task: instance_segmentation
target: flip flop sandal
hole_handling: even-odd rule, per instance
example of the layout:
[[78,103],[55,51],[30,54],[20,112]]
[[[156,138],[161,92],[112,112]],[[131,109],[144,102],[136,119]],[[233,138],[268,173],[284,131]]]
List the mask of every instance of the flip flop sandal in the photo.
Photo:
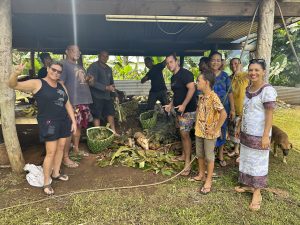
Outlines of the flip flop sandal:
[[174,162],[182,162],[186,160],[180,158],[180,157],[177,156],[177,157],[172,158],[171,161]]
[[[48,196],[50,196],[54,194],[54,191],[52,187],[51,188],[51,184],[47,184],[49,185],[44,185],[43,188],[43,192]],[[50,192],[46,192],[45,189],[48,189],[49,191]]]
[[52,176],[50,177],[54,180],[67,181],[69,180],[69,178],[67,175],[63,174],[60,174],[56,177]]
[[221,167],[225,167],[227,164],[225,160],[216,159],[216,161]]
[[197,177],[191,177],[187,180],[189,181],[196,182],[205,182],[205,178],[197,179],[195,178]]
[[235,189],[236,192],[241,193],[250,192],[248,193],[253,193],[253,189],[250,187],[246,187],[236,186]]
[[76,168],[80,165],[78,163],[74,162],[70,163],[63,163],[63,165],[69,168]]
[[[214,171],[212,177],[213,178],[219,178],[219,177]],[[206,176],[207,175],[207,171],[205,171]]]
[[183,171],[182,171],[180,175],[183,176],[189,176],[189,175],[191,171],[191,169],[187,169]]
[[226,154],[230,157],[234,157],[240,155],[236,152],[233,152]]
[[200,190],[200,194],[206,195],[210,193],[211,191],[211,187],[207,187],[207,188],[203,186]]
[[78,156],[88,157],[89,155],[90,154],[82,150],[77,151],[79,152],[74,152],[74,155],[80,155]]

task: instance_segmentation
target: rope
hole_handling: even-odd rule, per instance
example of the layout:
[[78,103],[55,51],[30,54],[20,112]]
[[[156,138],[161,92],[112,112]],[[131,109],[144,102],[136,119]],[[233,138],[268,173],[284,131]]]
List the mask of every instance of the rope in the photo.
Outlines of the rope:
[[[262,0],[260,0],[257,5],[253,15],[249,31],[248,32],[245,42],[245,43],[242,48],[242,51],[240,55],[240,61],[242,58],[242,56],[244,52],[245,47],[247,44],[252,28],[255,21],[255,18],[257,14],[257,12],[261,4]],[[227,92],[226,93],[225,97],[222,103],[224,104],[225,103],[229,93],[232,87],[232,84],[231,81]],[[234,72],[232,79],[233,80],[236,75]]]
[[291,46],[292,50],[298,64],[299,68],[300,71],[300,61],[295,50],[292,39],[291,39],[287,26],[285,22],[281,8],[277,0],[275,0],[277,6],[279,10],[283,24],[288,38],[290,46]]
[[[82,194],[95,192],[113,190],[118,190],[131,189],[135,188],[148,187],[160,185],[168,182],[174,179],[179,176],[179,175],[185,171],[185,168],[177,174],[172,177],[167,179],[163,181],[148,184],[144,184],[129,186],[113,187],[94,189],[86,190],[73,192],[71,193],[63,194],[45,198],[43,198],[39,200],[23,203],[7,207],[3,208],[0,209],[0,212],[7,210],[24,206],[32,205],[33,204],[40,203],[45,201],[52,200],[65,197]],[[193,162],[196,158],[196,156],[195,155],[189,164],[188,167],[190,167]]]
[[240,55],[240,61],[242,58],[242,56],[244,52],[245,47],[247,44],[248,40],[250,36],[251,31],[254,23],[257,12],[261,4],[262,0],[260,1],[258,2],[260,3],[258,3],[253,16],[250,27],[249,31],[246,38],[244,46],[242,47],[242,51]]

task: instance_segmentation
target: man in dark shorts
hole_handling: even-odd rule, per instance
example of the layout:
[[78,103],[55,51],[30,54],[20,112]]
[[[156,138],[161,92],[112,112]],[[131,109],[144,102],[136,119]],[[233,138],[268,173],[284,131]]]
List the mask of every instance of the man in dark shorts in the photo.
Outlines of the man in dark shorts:
[[193,74],[189,71],[179,66],[179,62],[175,54],[171,54],[166,57],[166,62],[167,68],[174,74],[171,78],[171,88],[174,94],[173,99],[170,104],[164,107],[167,112],[169,112],[174,108],[176,113],[179,126],[183,149],[182,156],[174,158],[174,161],[185,161],[185,171],[180,175],[188,176],[190,172],[191,168],[189,165],[190,164],[191,156],[192,145],[190,135],[190,131],[194,126],[195,119],[196,115],[197,101],[195,93],[195,86]]
[[146,66],[149,70],[147,74],[141,79],[141,83],[145,83],[146,81],[151,80],[151,87],[148,98],[148,110],[153,110],[156,102],[158,100],[161,102],[162,106],[167,104],[168,103],[167,96],[167,89],[162,72],[165,67],[165,61],[162,62],[155,65],[153,65],[153,61],[150,57],[146,57],[144,61]]
[[94,126],[100,126],[100,119],[107,119],[112,129],[116,134],[114,118],[115,112],[113,101],[113,97],[116,97],[114,81],[112,73],[112,69],[106,64],[109,57],[108,52],[103,50],[99,52],[98,61],[91,64],[87,71],[88,75],[93,76],[93,82],[90,83],[90,88],[93,100],[93,104],[91,106],[91,110],[94,120]]
[[[86,152],[79,150],[79,144],[81,133],[81,128],[86,129],[88,125],[88,121],[90,116],[90,112],[89,105],[92,101],[91,93],[89,87],[88,82],[90,82],[90,77],[86,75],[84,68],[77,63],[80,57],[80,51],[78,45],[69,45],[66,50],[67,59],[62,62],[63,66],[63,71],[60,78],[66,87],[69,95],[70,101],[74,109],[76,121],[77,121],[77,130],[73,137],[73,147],[74,153],[79,155],[88,156]],[[69,158],[69,152],[70,148],[71,138],[68,138],[65,148],[63,164],[68,167],[78,167],[78,164]]]

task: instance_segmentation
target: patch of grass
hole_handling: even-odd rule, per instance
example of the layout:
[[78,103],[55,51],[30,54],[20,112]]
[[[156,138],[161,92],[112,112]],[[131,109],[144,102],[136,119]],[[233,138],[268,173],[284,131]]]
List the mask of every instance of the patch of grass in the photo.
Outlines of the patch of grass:
[[283,130],[288,134],[290,142],[293,143],[294,148],[298,149],[299,151],[300,147],[300,134],[299,136],[300,130],[300,108],[296,109],[280,109],[275,111],[274,120],[274,124]]
[[[282,157],[274,158],[271,152],[270,159],[269,187],[274,189],[278,189],[289,194],[285,196],[277,195],[267,191],[262,191],[263,201],[261,211],[257,212],[249,212],[248,207],[251,200],[251,195],[247,193],[235,193],[233,189],[237,183],[238,167],[231,167],[221,170],[222,174],[213,184],[213,191],[207,195],[202,195],[197,192],[201,183],[190,182],[185,178],[179,178],[170,183],[151,188],[150,192],[143,189],[135,189],[119,191],[111,191],[83,194],[55,200],[50,199],[46,202],[6,211],[0,213],[0,224],[300,224],[300,200],[300,172],[299,153],[295,151],[290,151],[287,165],[282,162]],[[295,147],[300,149],[300,143],[297,139],[300,126],[300,110],[289,109],[276,111],[274,120],[276,124],[288,133]]]

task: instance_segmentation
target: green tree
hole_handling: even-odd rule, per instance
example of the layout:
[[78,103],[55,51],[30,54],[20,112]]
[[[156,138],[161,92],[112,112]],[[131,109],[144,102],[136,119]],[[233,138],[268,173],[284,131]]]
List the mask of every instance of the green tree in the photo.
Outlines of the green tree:
[[[295,57],[291,49],[287,36],[286,32],[284,28],[275,31],[274,33],[272,53],[271,63],[270,78],[270,83],[274,85],[290,86],[294,86],[300,83],[300,69],[298,65]],[[295,48],[297,54],[300,59],[300,21],[289,26],[289,32]]]

